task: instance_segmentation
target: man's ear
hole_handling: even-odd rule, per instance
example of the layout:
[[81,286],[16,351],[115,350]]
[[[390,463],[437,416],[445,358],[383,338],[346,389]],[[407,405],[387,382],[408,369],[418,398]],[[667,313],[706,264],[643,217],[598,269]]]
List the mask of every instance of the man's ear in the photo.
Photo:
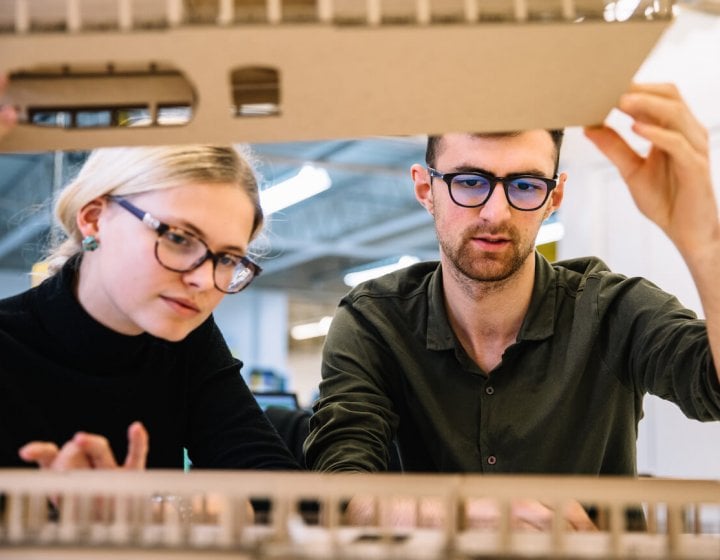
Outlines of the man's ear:
[[98,237],[100,230],[100,217],[102,213],[107,207],[107,200],[104,198],[96,198],[84,206],[78,211],[76,219],[77,226],[83,237],[92,236]]
[[430,214],[434,216],[434,204],[432,190],[430,182],[431,180],[428,172],[426,168],[418,164],[414,164],[411,168],[411,174],[414,185],[415,193],[416,198],[419,202]]
[[556,187],[550,194],[550,201],[545,210],[544,220],[550,217],[554,212],[558,210],[561,205],[564,195],[564,188],[568,177],[566,172],[564,172],[559,174],[558,183]]

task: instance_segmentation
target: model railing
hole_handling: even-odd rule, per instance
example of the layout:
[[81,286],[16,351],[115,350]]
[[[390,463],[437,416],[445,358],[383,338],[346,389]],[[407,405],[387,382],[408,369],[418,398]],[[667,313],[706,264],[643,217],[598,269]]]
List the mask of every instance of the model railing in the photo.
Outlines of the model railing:
[[[720,482],[705,481],[615,478],[515,476],[385,475],[243,472],[125,472],[79,471],[64,473],[25,471],[0,471],[0,556],[6,559],[32,554],[46,558],[76,558],[82,550],[96,555],[122,550],[124,556],[161,551],[193,558],[232,552],[258,558],[422,558],[427,559],[501,557],[643,558],[717,560],[720,554]],[[528,531],[515,523],[512,512],[519,500],[537,500],[555,512],[539,530]],[[598,531],[571,532],[562,513],[566,505],[578,502],[592,515]],[[352,518],[353,500],[372,504],[372,514],[361,521]],[[497,513],[480,522],[467,506],[480,501]],[[400,522],[396,511],[405,511]]]

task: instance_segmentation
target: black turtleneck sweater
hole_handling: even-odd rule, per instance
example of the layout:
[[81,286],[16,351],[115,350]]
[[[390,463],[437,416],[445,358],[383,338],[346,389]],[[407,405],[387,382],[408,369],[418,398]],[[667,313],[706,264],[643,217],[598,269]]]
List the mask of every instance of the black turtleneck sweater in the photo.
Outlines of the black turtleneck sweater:
[[218,328],[211,317],[180,342],[170,342],[145,334],[134,336],[122,335],[103,326],[86,313],[72,293],[78,259],[73,259],[57,274],[33,289],[0,301],[0,467],[16,467],[26,465],[18,456],[18,448],[33,440],[52,441],[60,446],[80,430],[106,436],[119,463],[125,460],[127,449],[127,427],[137,419],[144,424],[150,436],[150,448],[147,463],[150,468],[182,468],[184,447],[196,468],[297,469],[297,464],[258,406],[240,374],[241,363],[232,357]]

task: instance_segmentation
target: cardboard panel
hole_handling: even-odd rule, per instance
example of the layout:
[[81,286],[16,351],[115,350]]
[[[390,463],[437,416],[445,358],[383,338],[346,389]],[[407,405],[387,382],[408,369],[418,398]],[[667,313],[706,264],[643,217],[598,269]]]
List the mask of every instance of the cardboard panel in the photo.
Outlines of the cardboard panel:
[[[0,71],[11,73],[46,68],[52,71],[29,87],[30,79],[12,86],[3,101],[22,107],[26,118],[28,107],[80,108],[138,106],[138,92],[121,70],[138,69],[146,82],[168,67],[181,76],[176,100],[192,99],[192,118],[187,125],[108,128],[62,129],[23,124],[0,143],[0,151],[29,151],[59,149],[85,149],[97,146],[211,142],[261,142],[467,131],[491,131],[597,124],[604,119],[670,21],[591,22],[553,22],[450,24],[387,26],[333,26],[317,24],[223,27],[203,26],[129,32],[17,34],[0,35]],[[267,87],[276,106],[258,103],[237,107],[238,91],[250,87],[249,99],[262,87]],[[260,75],[277,76],[276,84],[250,78],[247,84],[232,82],[238,70],[260,68]],[[145,103],[152,108],[158,103],[149,92]],[[169,81],[157,86],[165,92]],[[59,88],[58,73],[65,75]]]

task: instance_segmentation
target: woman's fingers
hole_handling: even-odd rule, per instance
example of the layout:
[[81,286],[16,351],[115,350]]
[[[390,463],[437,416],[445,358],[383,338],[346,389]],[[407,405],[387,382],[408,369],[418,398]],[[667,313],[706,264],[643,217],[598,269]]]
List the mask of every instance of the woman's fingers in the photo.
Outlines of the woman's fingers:
[[128,469],[140,470],[145,468],[149,446],[149,436],[147,431],[141,422],[137,421],[131,424],[128,429],[128,451],[124,466]]
[[85,457],[91,468],[102,469],[107,469],[116,468],[117,464],[108,441],[104,436],[82,432],[78,432],[67,445],[74,444]]
[[[89,468],[102,469],[112,469],[118,467],[113,451],[108,440],[104,436],[83,432],[78,432],[60,448],[54,443],[50,442],[34,441],[27,444],[19,450],[19,456],[25,461],[37,463],[41,468],[57,470],[65,470]],[[128,428],[128,452],[123,467],[129,469],[145,469],[149,447],[149,434],[141,422],[133,422]]]
[[59,447],[51,442],[45,442],[35,441],[27,444],[20,448],[19,455],[24,461],[37,463],[40,467],[46,469],[51,467],[59,453]]
[[80,469],[88,469],[93,467],[92,463],[80,445],[73,439],[64,444],[51,466],[52,470],[64,471]]

